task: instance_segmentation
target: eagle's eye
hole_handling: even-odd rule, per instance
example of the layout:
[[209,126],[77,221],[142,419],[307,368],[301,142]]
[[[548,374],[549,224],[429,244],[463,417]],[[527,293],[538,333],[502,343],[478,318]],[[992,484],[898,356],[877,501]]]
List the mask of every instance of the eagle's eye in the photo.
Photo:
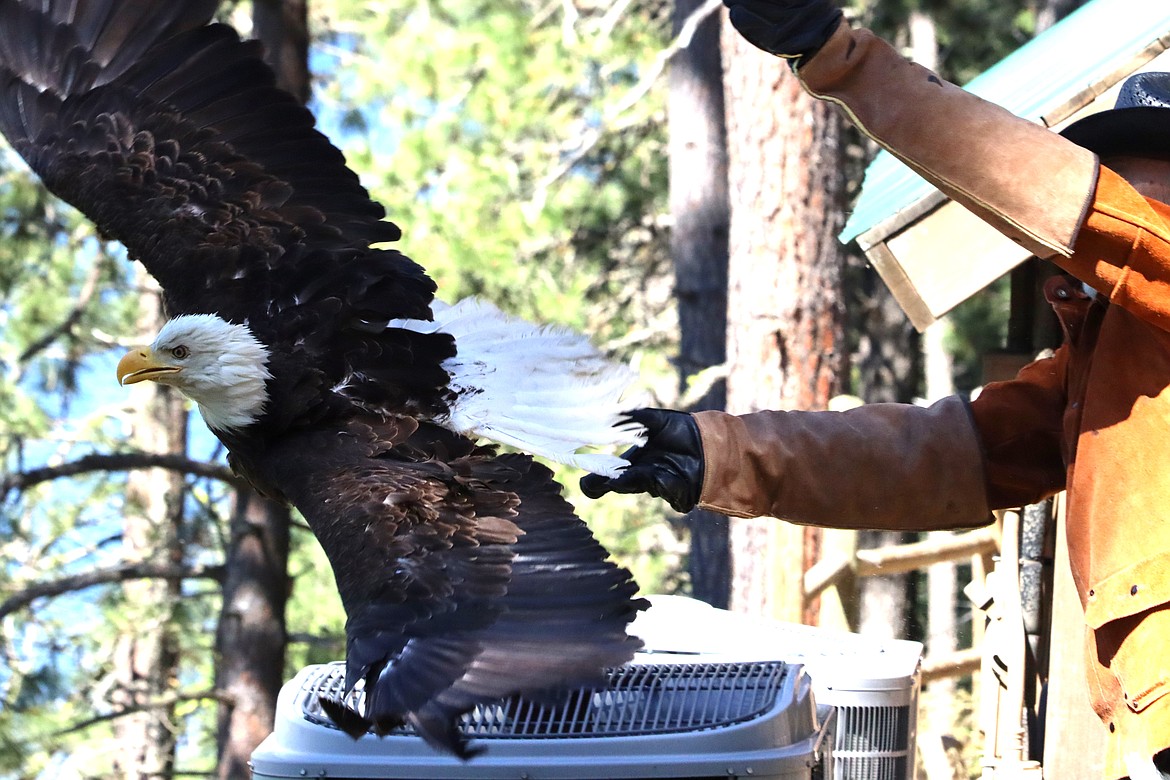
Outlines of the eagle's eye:
[[169,350],[173,357],[180,360],[186,359],[190,353],[190,349],[183,345],[179,345]]

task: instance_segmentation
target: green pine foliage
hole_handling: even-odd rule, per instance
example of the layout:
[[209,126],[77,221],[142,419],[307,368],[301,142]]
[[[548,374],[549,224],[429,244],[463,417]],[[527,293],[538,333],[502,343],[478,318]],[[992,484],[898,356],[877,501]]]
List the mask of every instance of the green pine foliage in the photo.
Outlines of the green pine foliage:
[[934,20],[939,37],[940,74],[959,85],[965,83],[1025,43],[1036,34],[1038,13],[1045,0],[857,0],[851,4],[859,22],[894,42],[901,39],[911,12],[923,12]]
[[594,331],[603,342],[623,337],[642,324],[627,296],[625,310],[606,307],[604,320],[591,312],[594,302],[616,298],[612,274],[619,269],[660,277],[669,267],[661,216],[666,209],[666,167],[662,85],[624,109],[623,103],[669,37],[668,5],[642,0],[615,9],[603,4],[579,8],[576,18],[566,18],[564,6],[518,0],[439,3],[378,3],[341,0],[314,6],[319,16],[322,65],[316,100],[332,134],[405,234],[398,247],[429,269],[446,300],[481,294],[512,312],[541,321],[559,322]]
[[[5,368],[0,376],[0,480],[33,467],[64,462],[117,443],[117,409],[110,406],[107,392],[86,390],[110,345],[112,333],[127,333],[134,303],[115,291],[125,288],[128,273],[80,216],[48,194],[7,149],[0,158],[0,357]],[[54,766],[54,752],[43,750],[45,743],[68,749],[76,739],[58,732],[93,713],[86,699],[103,672],[103,648],[111,634],[101,617],[101,597],[90,593],[69,603],[44,598],[0,621],[0,772],[19,777],[33,776]],[[55,578],[107,559],[112,541],[107,519],[117,510],[121,493],[116,480],[89,475],[61,484],[44,483],[21,493],[0,488],[0,602],[30,583]]]

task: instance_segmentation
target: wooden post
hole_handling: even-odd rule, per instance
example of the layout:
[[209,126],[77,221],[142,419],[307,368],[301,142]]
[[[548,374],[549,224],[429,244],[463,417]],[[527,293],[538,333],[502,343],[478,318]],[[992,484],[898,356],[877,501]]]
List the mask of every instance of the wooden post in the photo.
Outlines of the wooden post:
[[1084,613],[1072,579],[1068,558],[1063,500],[1057,500],[1057,540],[1053,589],[1052,617],[1049,644],[1049,674],[1045,724],[1044,767],[1046,776],[1063,780],[1098,780],[1103,773],[1107,733],[1089,704],[1085,664]]
[[[819,626],[826,628],[857,632],[858,625],[856,576],[853,567],[847,565],[844,572],[834,578],[831,586],[821,594]],[[828,560],[852,560],[857,551],[857,531],[838,529],[825,529],[822,538],[822,560],[805,572],[805,584],[809,575],[821,562]],[[805,600],[806,605],[816,595],[806,591]]]

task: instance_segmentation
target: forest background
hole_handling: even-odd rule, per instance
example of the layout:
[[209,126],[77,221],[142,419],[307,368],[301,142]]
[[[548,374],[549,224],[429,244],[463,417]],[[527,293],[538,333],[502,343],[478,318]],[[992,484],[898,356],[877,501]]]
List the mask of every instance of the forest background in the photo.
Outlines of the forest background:
[[[779,62],[748,47],[730,31],[718,2],[651,0],[238,0],[220,12],[242,32],[265,41],[283,84],[303,98],[405,235],[399,247],[427,268],[448,301],[474,293],[534,321],[566,324],[589,333],[603,350],[634,365],[652,404],[681,408],[823,408],[845,393],[865,401],[908,401],[976,387],[980,354],[1003,345],[1007,290],[993,285],[920,337],[855,250],[834,241],[874,149],[827,108],[806,99]],[[124,348],[148,339],[161,321],[151,282],[75,213],[48,194],[10,150],[0,153],[0,727],[0,778],[245,776],[247,755],[269,730],[278,686],[305,664],[342,658],[344,618],[327,565],[304,521],[246,491],[227,471],[222,450],[180,399],[159,388],[118,388],[113,367]],[[816,531],[703,515],[677,516],[662,504],[629,496],[583,502],[572,471],[561,470],[566,490],[589,524],[649,593],[681,593],[734,609],[817,623],[818,611],[776,601],[785,577],[797,577],[817,559]],[[847,14],[961,84],[1073,9],[1078,0],[872,0],[847,6]],[[972,611],[955,597],[957,570],[938,588],[921,576],[873,579],[845,607],[852,625],[865,632],[952,647]],[[862,534],[863,547],[907,540],[905,535]],[[953,617],[946,636],[927,622],[932,609]],[[964,699],[959,695],[953,720],[962,739]]]

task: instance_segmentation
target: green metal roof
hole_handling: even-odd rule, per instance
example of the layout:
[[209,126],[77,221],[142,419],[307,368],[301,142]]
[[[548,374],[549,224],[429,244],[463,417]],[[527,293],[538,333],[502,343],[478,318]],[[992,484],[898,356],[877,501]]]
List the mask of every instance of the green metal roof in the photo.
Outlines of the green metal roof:
[[[1170,31],[1170,3],[1165,0],[1092,0],[966,84],[965,89],[1031,121],[1040,122],[1042,116],[1129,63],[1144,48]],[[935,188],[886,151],[881,151],[868,166],[861,191],[851,215],[839,237],[844,243],[933,194]]]

